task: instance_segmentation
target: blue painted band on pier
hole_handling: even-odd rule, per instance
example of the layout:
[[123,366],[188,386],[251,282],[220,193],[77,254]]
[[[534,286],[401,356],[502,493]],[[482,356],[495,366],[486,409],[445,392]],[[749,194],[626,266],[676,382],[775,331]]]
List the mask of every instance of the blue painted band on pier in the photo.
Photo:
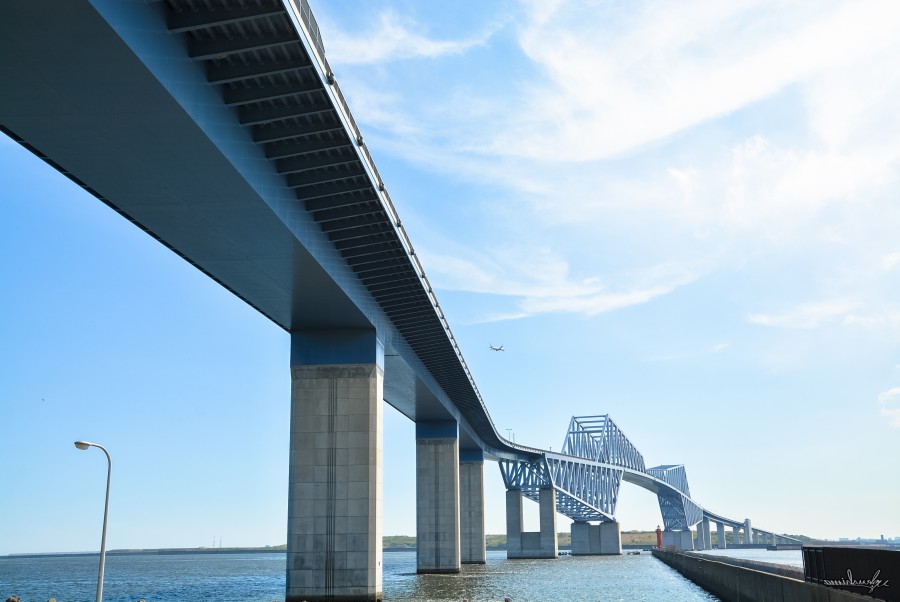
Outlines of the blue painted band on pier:
[[484,452],[480,449],[466,449],[459,451],[459,462],[478,463],[484,463]]
[[376,364],[384,369],[384,346],[377,338],[375,329],[341,329],[339,330],[312,330],[293,332],[291,336],[291,365],[323,365]]
[[454,421],[435,421],[431,422],[416,422],[416,439],[422,439],[447,438],[458,439],[458,424]]

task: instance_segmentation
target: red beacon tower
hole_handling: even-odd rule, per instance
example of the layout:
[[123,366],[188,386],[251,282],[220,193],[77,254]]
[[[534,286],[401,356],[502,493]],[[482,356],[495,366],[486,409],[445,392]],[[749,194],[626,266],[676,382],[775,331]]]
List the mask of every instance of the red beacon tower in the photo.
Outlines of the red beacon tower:
[[660,527],[661,526],[657,526],[656,532],[657,546],[658,549],[662,549],[663,547],[662,531]]

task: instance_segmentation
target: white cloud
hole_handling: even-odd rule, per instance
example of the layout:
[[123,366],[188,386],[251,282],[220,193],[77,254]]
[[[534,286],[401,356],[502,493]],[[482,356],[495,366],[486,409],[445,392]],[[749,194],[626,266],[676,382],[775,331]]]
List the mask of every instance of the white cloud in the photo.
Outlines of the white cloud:
[[883,392],[878,395],[878,400],[881,406],[881,414],[889,419],[890,425],[894,427],[900,427],[900,387],[895,387]]
[[380,14],[377,22],[372,25],[371,29],[361,36],[355,37],[336,27],[329,27],[326,53],[331,62],[344,65],[385,63],[391,61],[418,58],[433,58],[441,56],[460,54],[485,42],[492,35],[494,27],[489,28],[475,36],[464,40],[436,40],[428,38],[417,31],[422,27],[393,11],[385,11]]
[[542,313],[576,313],[591,316],[631,306],[645,303],[655,298],[672,292],[678,285],[677,284],[659,286],[643,289],[608,292],[604,291],[593,294],[574,296],[533,296],[525,299],[521,304],[524,310],[530,315]]
[[572,313],[590,316],[648,302],[694,281],[698,275],[687,267],[675,264],[662,264],[632,271],[616,289],[606,285],[595,278],[573,276],[568,263],[557,254],[547,249],[519,247],[482,253],[469,252],[469,258],[454,256],[429,254],[427,261],[435,281],[441,282],[441,288],[446,289],[517,298],[517,310],[492,315],[479,321],[496,321],[525,318],[532,315],[550,313]]
[[[497,316],[509,319],[543,311],[568,311],[589,315],[658,298],[682,284],[634,276],[641,266],[670,263],[695,266],[693,277],[749,265],[768,271],[785,265],[811,274],[809,298],[837,299],[779,312],[755,312],[748,321],[774,327],[812,329],[827,324],[872,328],[896,322],[885,301],[892,297],[873,257],[888,271],[900,262],[900,253],[884,254],[893,242],[892,234],[877,228],[898,218],[895,189],[900,177],[900,71],[894,67],[900,60],[900,4],[892,2],[683,2],[676,6],[656,1],[622,4],[577,0],[535,1],[505,8],[504,22],[518,43],[517,68],[498,73],[491,85],[475,86],[461,74],[469,73],[466,51],[487,40],[496,27],[489,24],[463,40],[436,40],[426,28],[391,11],[357,39],[329,27],[329,59],[351,68],[353,104],[372,149],[492,191],[490,199],[460,199],[472,216],[492,226],[467,233],[478,254],[461,250],[446,238],[414,236],[440,287],[511,297],[510,307]],[[416,86],[410,69],[388,86],[396,58],[459,57],[439,91]],[[551,253],[522,247],[523,233],[534,234]],[[502,46],[511,40],[505,35],[490,40],[485,56]],[[369,61],[379,60],[378,77],[370,79]]]
[[893,252],[882,256],[881,260],[882,266],[885,270],[890,270],[900,262],[900,252]]
[[809,329],[818,327],[826,323],[833,322],[845,316],[856,307],[855,303],[842,300],[832,300],[823,302],[804,304],[791,311],[780,314],[752,314],[747,317],[749,322],[760,325],[787,328]]
[[[619,11],[600,3],[584,2],[556,3],[556,10],[536,9],[519,33],[523,51],[542,68],[551,85],[530,84],[521,96],[526,100],[510,121],[520,126],[498,137],[493,150],[529,156],[546,156],[545,148],[553,148],[555,160],[582,160],[616,156],[769,97],[792,84],[809,80],[829,69],[858,62],[896,42],[895,33],[900,22],[900,8],[894,3],[803,3],[787,6],[776,2],[733,2],[712,4],[698,1],[677,3],[651,2],[625,4]],[[542,117],[548,127],[529,127]]]
[[841,299],[802,304],[786,312],[774,314],[749,314],[746,321],[757,325],[789,329],[812,329],[828,327],[853,328],[861,332],[875,333],[879,338],[896,340],[897,335],[900,331],[900,313],[889,307],[883,307],[876,298],[864,301]]

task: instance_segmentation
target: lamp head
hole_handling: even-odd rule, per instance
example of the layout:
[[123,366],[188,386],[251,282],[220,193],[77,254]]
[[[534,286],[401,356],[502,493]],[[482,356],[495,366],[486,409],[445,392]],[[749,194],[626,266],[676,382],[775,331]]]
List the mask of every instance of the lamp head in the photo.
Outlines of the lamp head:
[[87,450],[92,444],[88,442],[84,441],[76,441],[74,444],[78,449],[83,450]]

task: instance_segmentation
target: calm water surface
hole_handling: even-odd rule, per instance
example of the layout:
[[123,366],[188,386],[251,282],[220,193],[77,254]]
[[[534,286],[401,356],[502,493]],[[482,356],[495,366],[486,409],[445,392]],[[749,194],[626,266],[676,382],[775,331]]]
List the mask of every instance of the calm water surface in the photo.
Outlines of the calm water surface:
[[[504,552],[489,552],[487,565],[464,565],[460,575],[416,575],[415,551],[384,553],[383,589],[386,601],[447,602],[467,599],[473,602],[502,601],[506,596],[515,601],[571,602],[592,601],[655,601],[678,602],[718,600],[647,554],[612,557],[578,557],[564,556],[557,560],[507,560]],[[135,602],[142,597],[148,602],[178,602],[207,600],[219,602],[267,602],[283,599],[285,582],[285,554],[208,554],[107,556],[104,600],[108,602]],[[52,557],[0,558],[0,601],[15,593],[25,602],[46,602],[52,595],[59,602],[90,602],[95,599],[98,557]]]

